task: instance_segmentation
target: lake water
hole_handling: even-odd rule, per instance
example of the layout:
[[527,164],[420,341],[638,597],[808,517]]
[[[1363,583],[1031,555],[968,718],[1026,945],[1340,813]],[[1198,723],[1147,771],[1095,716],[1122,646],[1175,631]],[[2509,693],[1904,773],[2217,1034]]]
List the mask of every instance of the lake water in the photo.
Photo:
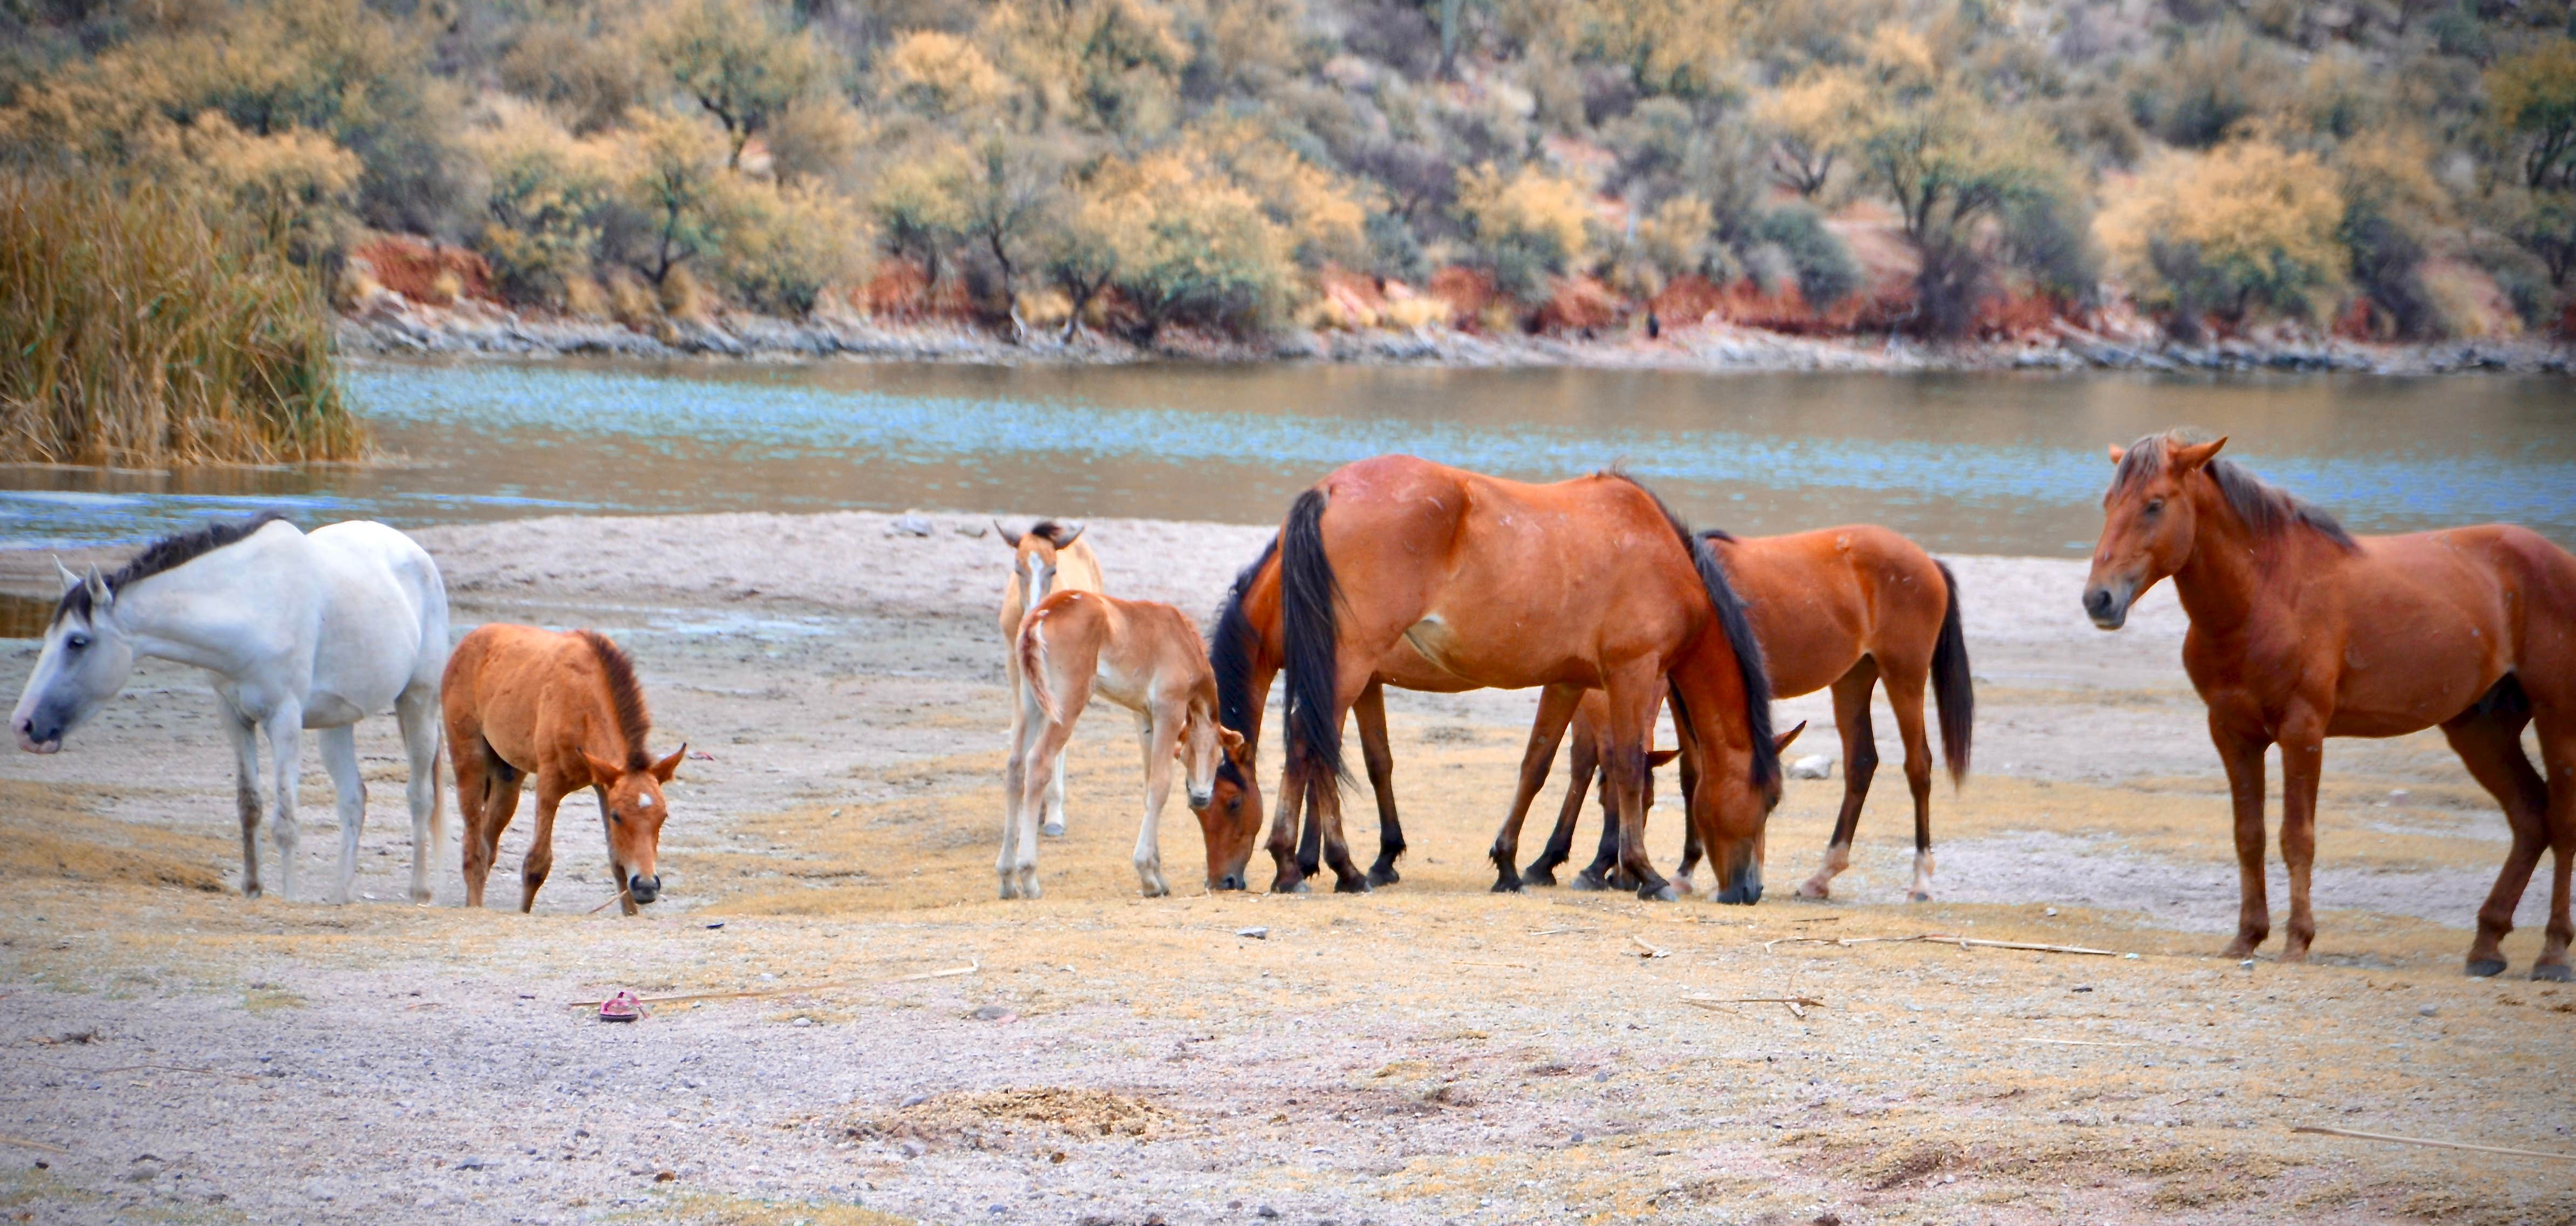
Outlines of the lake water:
[[2543,377],[2474,376],[2422,379],[2304,376],[1694,374],[1573,370],[1476,371],[1291,365],[1007,368],[834,362],[808,365],[566,363],[360,363],[347,372],[350,399],[394,462],[360,467],[143,474],[0,467],[0,547],[130,542],[213,516],[281,505],[307,524],[364,516],[404,525],[538,515],[917,508],[1275,522],[1297,490],[1349,460],[1397,450],[1504,475],[1544,481],[1621,462],[1696,524],[1758,534],[1861,520],[1884,522],[1943,552],[2080,555],[2097,531],[2108,444],[2181,423],[2231,434],[2230,453],[2369,533],[2508,519],[2576,545],[2576,383]]

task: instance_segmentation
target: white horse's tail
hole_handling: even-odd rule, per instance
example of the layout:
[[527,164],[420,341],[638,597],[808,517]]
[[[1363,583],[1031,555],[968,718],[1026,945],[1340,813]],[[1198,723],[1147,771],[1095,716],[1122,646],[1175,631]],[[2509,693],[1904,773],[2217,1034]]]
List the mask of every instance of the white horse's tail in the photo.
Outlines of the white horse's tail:
[[1043,630],[1044,620],[1039,611],[1033,608],[1023,620],[1018,647],[1022,679],[1038,712],[1051,723],[1059,719],[1047,684],[1045,640]]

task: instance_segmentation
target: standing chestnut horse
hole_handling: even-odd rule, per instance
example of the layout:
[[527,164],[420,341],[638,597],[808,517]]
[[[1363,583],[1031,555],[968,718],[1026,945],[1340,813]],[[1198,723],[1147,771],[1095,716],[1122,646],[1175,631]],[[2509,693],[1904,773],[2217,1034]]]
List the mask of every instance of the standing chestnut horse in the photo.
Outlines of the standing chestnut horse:
[[[2280,843],[2289,874],[2291,912],[2282,958],[2302,961],[2316,932],[2309,901],[2316,798],[2325,737],[2396,737],[2438,725],[2473,776],[2500,801],[2512,829],[2513,846],[2483,907],[2467,973],[2490,977],[2506,968],[2499,945],[2544,848],[2556,853],[2551,917],[2533,979],[2569,979],[2571,861],[2576,861],[2576,557],[2526,529],[2496,524],[2398,536],[2355,538],[2328,516],[2216,456],[2225,441],[2177,431],[2109,449],[2117,469],[2084,597],[2085,610],[2099,628],[2118,630],[2137,596],[2170,575],[2190,622],[2182,662],[2207,707],[2210,732],[2230,781],[2242,895],[2239,929],[2226,956],[2249,955],[2268,935],[2264,850],[2264,752],[2278,743],[2285,777]],[[2519,744],[2523,728],[2535,722],[2550,783],[2534,770]]]
[[1186,787],[1192,808],[1206,808],[1220,757],[1243,742],[1217,720],[1217,691],[1196,626],[1185,613],[1166,603],[1122,600],[1092,592],[1062,591],[1031,608],[1013,650],[1018,663],[1011,751],[1006,764],[1004,841],[996,864],[1001,898],[1037,898],[1036,821],[1047,764],[1060,761],[1076,723],[1095,692],[1137,714],[1146,786],[1142,819],[1133,859],[1144,897],[1168,895],[1159,852],[1159,817],[1168,798],[1174,759],[1187,763]]
[[[1067,526],[1050,519],[1037,522],[1026,533],[1014,534],[994,520],[997,536],[1014,550],[1013,566],[1003,594],[999,617],[1006,658],[1006,674],[1015,693],[1019,684],[1017,638],[1026,611],[1058,590],[1104,593],[1104,577],[1091,546],[1080,541],[1085,525]],[[1050,765],[1049,787],[1045,800],[1043,832],[1050,837],[1064,834],[1065,789],[1062,753]]]
[[[1283,798],[1268,841],[1282,891],[1302,888],[1294,818],[1310,790],[1317,799],[1323,854],[1344,893],[1370,888],[1349,857],[1338,819],[1342,717],[1380,677],[1381,665],[1400,642],[1462,689],[1546,687],[1542,702],[1570,708],[1585,688],[1606,690],[1609,714],[1601,737],[1621,812],[1623,860],[1649,899],[1677,896],[1643,858],[1642,793],[1648,723],[1667,689],[1674,697],[1684,748],[1709,783],[1692,797],[1692,819],[1716,854],[1725,902],[1753,902],[1760,894],[1758,839],[1779,784],[1759,651],[1720,567],[1654,495],[1621,474],[1606,474],[1541,487],[1501,480],[1393,455],[1346,466],[1299,497],[1280,533],[1276,566],[1256,573],[1278,587],[1290,730]],[[1239,883],[1256,829],[1238,813],[1202,813],[1210,838],[1210,884]],[[1249,676],[1247,635],[1223,635],[1214,649],[1219,678]],[[1497,840],[1498,890],[1520,886],[1506,840]],[[1232,759],[1254,816],[1260,809],[1246,752]],[[1219,628],[1240,625],[1231,609]],[[1253,594],[1239,583],[1233,604]]]
[[468,906],[479,907],[502,832],[515,814],[522,778],[533,772],[537,783],[537,825],[524,861],[521,911],[529,911],[551,868],[553,827],[559,804],[575,790],[589,786],[598,798],[618,899],[629,916],[658,897],[657,846],[667,809],[661,786],[673,779],[687,745],[656,762],[647,753],[650,718],[630,660],[614,642],[593,631],[556,632],[520,625],[487,624],[466,635],[450,656],[442,689],[448,742],[464,829],[463,864]]
[[[1944,762],[1955,786],[1964,780],[1971,756],[1974,696],[1955,579],[1948,568],[1902,535],[1875,525],[1853,525],[1774,537],[1738,538],[1714,530],[1702,534],[1743,598],[1776,697],[1794,697],[1830,686],[1844,760],[1845,796],[1820,869],[1799,888],[1802,897],[1828,898],[1833,877],[1848,867],[1850,844],[1878,762],[1870,714],[1871,690],[1883,680],[1905,751],[1904,768],[1914,807],[1916,854],[1910,900],[1930,901],[1933,871],[1930,814],[1933,766],[1923,713],[1927,688],[1937,700]],[[1599,701],[1588,694],[1575,715],[1568,791],[1547,848],[1525,875],[1544,884],[1568,857],[1574,827],[1596,765],[1590,728],[1600,717]],[[1614,841],[1605,830],[1601,854],[1575,878],[1578,888],[1602,888],[1614,857]],[[1700,854],[1695,840],[1687,840],[1678,877],[1687,884]],[[1533,742],[1545,737],[1551,757],[1555,738],[1543,727],[1533,729]],[[1546,758],[1527,794],[1544,782]]]

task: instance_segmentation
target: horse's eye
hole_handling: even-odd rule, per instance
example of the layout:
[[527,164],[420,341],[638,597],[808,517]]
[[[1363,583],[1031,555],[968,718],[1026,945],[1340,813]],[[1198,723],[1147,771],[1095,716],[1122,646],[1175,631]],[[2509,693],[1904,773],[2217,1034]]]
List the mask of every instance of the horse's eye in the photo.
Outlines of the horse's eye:
[[1229,798],[1227,806],[1229,813],[1239,813],[1242,805],[1242,800],[1240,796]]
[[66,638],[65,645],[68,650],[75,651],[83,650],[89,645],[90,641],[87,635],[74,634]]
[[2146,505],[2145,512],[2150,515],[2159,514],[2164,507],[2165,501],[2160,498],[2150,500]]

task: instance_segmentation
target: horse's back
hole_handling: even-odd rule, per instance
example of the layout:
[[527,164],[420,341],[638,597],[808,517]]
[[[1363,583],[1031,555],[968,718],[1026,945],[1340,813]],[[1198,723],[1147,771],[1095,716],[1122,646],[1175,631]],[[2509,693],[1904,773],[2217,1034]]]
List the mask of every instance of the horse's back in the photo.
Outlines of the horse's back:
[[341,725],[389,708],[399,696],[416,685],[436,686],[447,654],[448,611],[443,582],[431,557],[407,536],[383,524],[351,520],[305,532],[296,551],[313,598],[314,632],[311,683],[306,700],[307,726]]
[[1879,655],[1882,666],[1918,670],[1928,667],[1949,597],[1947,584],[1931,555],[1903,535],[1878,525],[1854,524],[1789,534],[1713,543],[1747,609],[1778,696],[1789,697],[1825,687],[1843,675],[1863,655]]

